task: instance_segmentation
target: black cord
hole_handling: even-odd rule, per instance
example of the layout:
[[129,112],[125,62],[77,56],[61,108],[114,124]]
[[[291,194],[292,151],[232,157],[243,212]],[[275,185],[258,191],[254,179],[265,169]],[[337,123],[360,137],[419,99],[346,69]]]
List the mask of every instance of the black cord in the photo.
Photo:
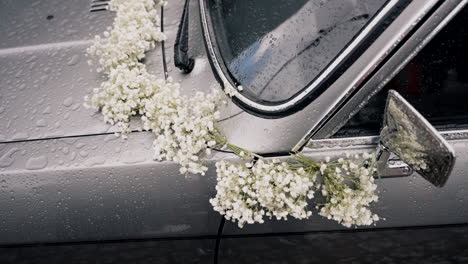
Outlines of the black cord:
[[222,215],[218,230],[216,239],[214,255],[214,262],[212,263],[217,264],[218,262],[219,250],[220,246],[221,238],[223,231],[225,223],[226,219],[225,221],[224,215],[223,217]]
[[[165,42],[164,39],[161,43],[162,53],[163,67],[165,80],[169,79],[168,78],[167,64],[166,60],[165,49]],[[161,6],[161,16],[160,29],[163,34],[164,32],[164,6]]]
[[[223,231],[226,219],[222,216],[219,226],[218,231],[216,238],[215,248],[214,253],[214,262],[212,263],[216,264],[218,263],[219,253],[220,244]],[[258,157],[254,157],[252,163],[255,164],[259,159]]]

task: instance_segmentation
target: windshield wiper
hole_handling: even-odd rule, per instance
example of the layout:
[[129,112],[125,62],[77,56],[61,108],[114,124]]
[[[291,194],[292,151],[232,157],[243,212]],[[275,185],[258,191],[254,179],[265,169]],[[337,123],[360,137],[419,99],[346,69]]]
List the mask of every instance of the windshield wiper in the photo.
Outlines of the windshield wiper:
[[188,33],[189,25],[189,4],[190,0],[185,0],[184,8],[180,24],[178,30],[174,47],[174,62],[176,67],[180,69],[185,73],[189,73],[193,70],[195,62],[193,58],[190,58],[188,53],[189,47],[189,31]]

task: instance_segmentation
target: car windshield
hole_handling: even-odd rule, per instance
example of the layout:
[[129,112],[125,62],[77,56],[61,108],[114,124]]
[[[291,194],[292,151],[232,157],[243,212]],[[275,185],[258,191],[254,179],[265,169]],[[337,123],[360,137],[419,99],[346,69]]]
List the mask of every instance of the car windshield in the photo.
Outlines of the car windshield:
[[242,94],[251,100],[262,103],[275,103],[287,101],[310,85],[353,39],[385,4],[387,0],[283,0],[258,0],[254,1],[246,0],[207,0],[207,6],[211,19],[212,29],[223,62],[235,84],[244,87]]

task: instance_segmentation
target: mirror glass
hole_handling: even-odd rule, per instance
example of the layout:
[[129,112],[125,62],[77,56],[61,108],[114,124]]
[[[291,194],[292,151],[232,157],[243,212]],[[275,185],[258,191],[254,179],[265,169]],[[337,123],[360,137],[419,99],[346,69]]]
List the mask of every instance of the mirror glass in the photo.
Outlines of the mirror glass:
[[454,151],[446,141],[418,111],[414,108],[396,91],[390,90],[388,95],[384,118],[383,126],[380,135],[381,144],[385,146],[390,151],[399,156],[401,160],[408,164],[412,169],[430,182],[436,186],[441,187],[445,184],[452,170],[455,160]]

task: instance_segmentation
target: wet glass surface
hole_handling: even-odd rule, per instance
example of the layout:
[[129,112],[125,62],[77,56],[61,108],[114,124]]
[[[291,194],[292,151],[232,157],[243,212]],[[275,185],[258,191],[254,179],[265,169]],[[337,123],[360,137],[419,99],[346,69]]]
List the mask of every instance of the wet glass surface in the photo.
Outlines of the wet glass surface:
[[257,102],[279,102],[288,100],[311,83],[353,39],[387,1],[383,0],[340,0],[318,1],[299,0],[295,1],[283,0],[274,1],[268,0],[249,1],[245,0],[208,0],[208,7],[212,18],[214,34],[224,62],[231,75],[244,89],[244,95]]
[[377,135],[381,127],[387,94],[390,89],[396,90],[407,100],[434,126],[440,130],[468,128],[468,104],[466,100],[468,96],[468,30],[466,26],[468,22],[468,8],[465,7],[455,18],[424,47],[420,53],[416,56],[377,94],[372,98],[366,106],[362,109],[342,128],[336,133],[334,137],[343,137],[369,135]]

